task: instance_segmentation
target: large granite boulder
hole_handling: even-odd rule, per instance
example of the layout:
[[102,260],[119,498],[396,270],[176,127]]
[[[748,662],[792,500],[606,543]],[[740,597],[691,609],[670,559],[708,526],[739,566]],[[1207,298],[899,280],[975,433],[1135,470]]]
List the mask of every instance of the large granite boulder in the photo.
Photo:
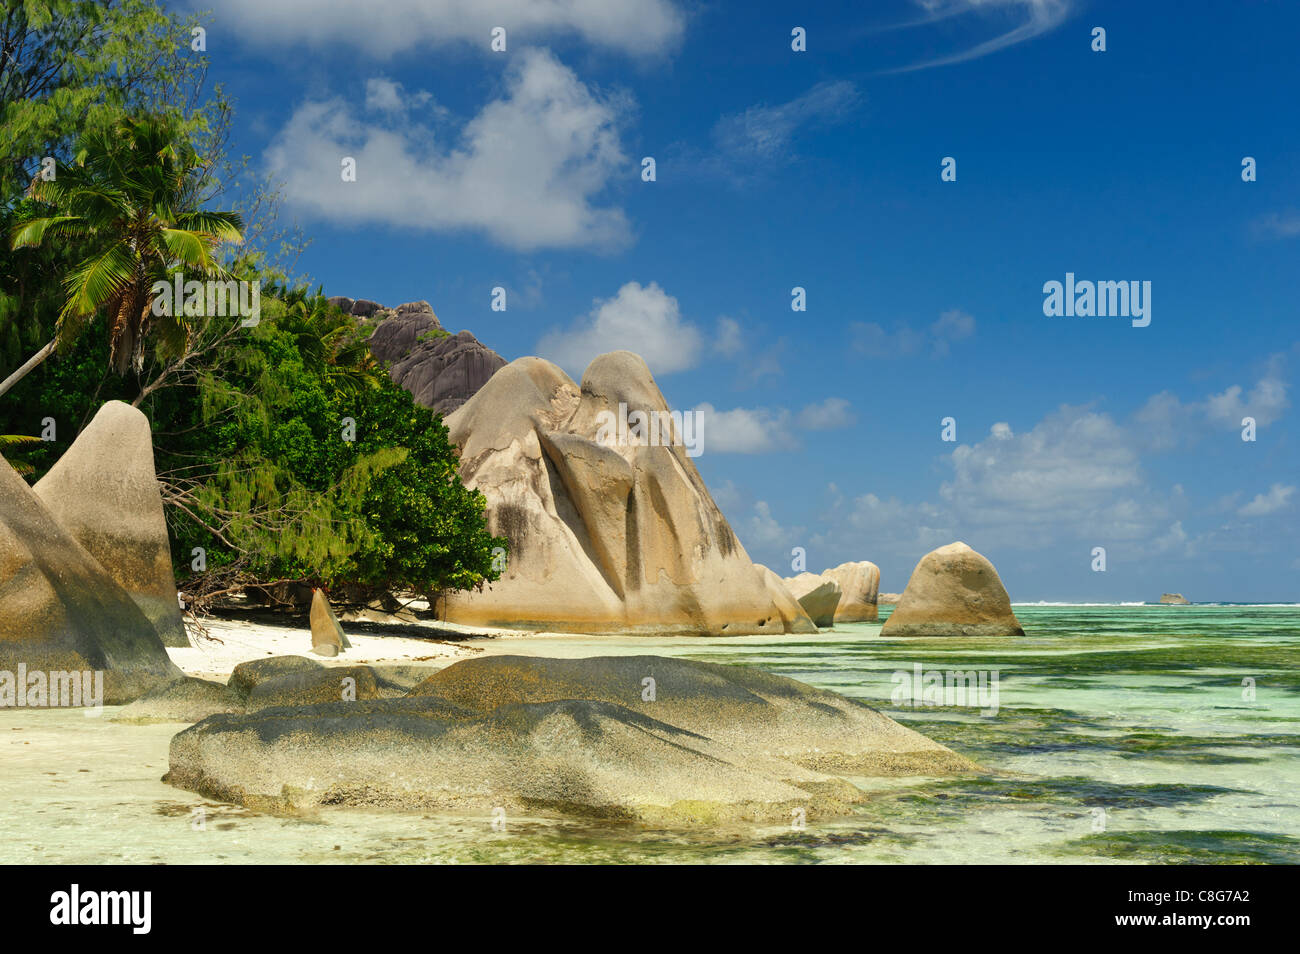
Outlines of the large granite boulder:
[[776,758],[819,771],[868,776],[935,774],[971,768],[969,761],[860,702],[786,677],[752,668],[649,655],[596,657],[577,659],[515,656],[487,656],[460,661],[433,674],[409,693],[411,697],[430,695],[450,705],[476,712],[489,712],[503,705],[581,699],[612,703],[709,738],[748,758]]
[[379,360],[388,363],[391,378],[412,394],[417,403],[446,415],[460,407],[497,371],[507,363],[502,357],[478,341],[472,333],[463,330],[453,335],[445,332],[427,301],[402,304],[391,314],[382,312],[374,316],[378,323],[369,340],[370,351]]
[[[172,739],[166,782],[195,792],[266,811],[296,811],[320,805],[363,805],[490,816],[500,808],[509,816],[559,812],[679,827],[740,821],[789,822],[792,812],[805,811],[809,819],[847,812],[866,794],[833,771],[894,775],[972,772],[974,764],[858,703],[787,680],[742,669],[649,657],[590,660],[481,659],[446,669],[436,687],[428,679],[412,697],[265,709],[244,715],[217,715],[183,731]],[[645,701],[644,677],[652,673],[658,678],[657,701]]]
[[879,567],[868,561],[846,562],[820,574],[838,583],[843,591],[834,613],[834,623],[873,621],[878,620],[878,608],[877,603],[880,574]]
[[92,420],[34,489],[54,517],[101,565],[132,598],[152,623],[165,646],[188,646],[177,594],[160,489],[155,473],[151,429],[144,413],[120,401],[108,401],[98,411]]
[[823,575],[806,572],[784,580],[786,587],[797,600],[815,624],[820,627],[831,627],[835,621],[837,607],[842,597],[842,589],[838,582]]
[[134,599],[62,525],[8,462],[0,458],[0,670],[16,674],[21,664],[30,672],[104,672],[104,704],[123,704],[184,675],[170,660],[156,630]]
[[[588,632],[611,631],[690,634],[784,633],[785,623],[772,595],[711,497],[682,441],[682,417],[669,425],[667,405],[641,357],[622,350],[595,358],[578,388],[558,366],[537,357],[520,358],[500,370],[465,405],[447,418],[451,438],[461,449],[461,480],[485,494],[490,531],[509,538],[509,557],[502,578],[480,592],[449,594],[441,607],[446,619],[462,623]],[[633,421],[640,411],[663,423],[658,443],[637,429],[616,426],[620,414]]]
[[962,542],[955,542],[930,552],[917,564],[896,607],[882,628],[881,636],[1022,636],[1024,632],[1012,609],[1008,594],[992,564],[984,557]]
[[287,676],[299,676],[316,673],[326,668],[320,663],[304,656],[291,655],[287,656],[272,656],[240,663],[235,666],[227,683],[239,696],[242,700],[246,700],[259,684]]

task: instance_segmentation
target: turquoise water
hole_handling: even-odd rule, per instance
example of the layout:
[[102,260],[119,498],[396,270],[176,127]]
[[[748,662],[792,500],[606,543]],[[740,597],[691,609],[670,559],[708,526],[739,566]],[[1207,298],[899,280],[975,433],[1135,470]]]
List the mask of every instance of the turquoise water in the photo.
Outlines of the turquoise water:
[[[551,818],[509,819],[505,831],[493,831],[489,820],[332,809],[304,819],[266,816],[206,801],[160,783],[173,726],[131,727],[60,711],[0,713],[6,771],[0,778],[0,861],[279,862],[670,862],[1297,863],[1300,854],[1300,606],[1017,606],[1025,639],[882,639],[879,624],[853,624],[806,638],[749,637],[709,640],[585,637],[475,641],[487,651],[563,656],[656,653],[761,667],[863,700],[991,769],[986,776],[963,779],[860,780],[874,796],[851,817],[806,826],[670,832]],[[896,670],[910,673],[918,662],[927,670],[998,670],[998,707],[994,715],[966,705],[909,708],[891,701]],[[195,831],[191,812],[205,805],[206,825]]]

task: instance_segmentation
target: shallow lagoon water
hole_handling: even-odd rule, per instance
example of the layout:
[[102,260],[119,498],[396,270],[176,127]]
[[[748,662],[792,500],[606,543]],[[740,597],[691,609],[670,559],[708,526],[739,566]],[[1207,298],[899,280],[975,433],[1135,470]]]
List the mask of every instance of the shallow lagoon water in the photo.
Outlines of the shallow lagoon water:
[[[478,642],[486,651],[561,656],[650,653],[757,666],[861,699],[989,768],[989,774],[975,778],[859,780],[874,796],[851,817],[794,828],[785,826],[669,832],[559,818],[512,818],[497,832],[489,819],[338,809],[292,818],[255,814],[163,785],[168,742],[180,726],[122,726],[75,711],[0,710],[0,863],[274,863],[635,862],[1024,863],[1300,863],[1300,606],[1016,606],[1028,635],[1022,639],[885,639],[878,624],[851,624],[813,636],[693,640],[634,637],[555,637]],[[911,672],[916,663],[928,670],[998,670],[997,714],[966,706],[902,706],[892,701],[895,671]],[[193,810],[202,806],[206,822],[196,829]],[[1254,699],[1249,698],[1242,680],[1254,679]]]

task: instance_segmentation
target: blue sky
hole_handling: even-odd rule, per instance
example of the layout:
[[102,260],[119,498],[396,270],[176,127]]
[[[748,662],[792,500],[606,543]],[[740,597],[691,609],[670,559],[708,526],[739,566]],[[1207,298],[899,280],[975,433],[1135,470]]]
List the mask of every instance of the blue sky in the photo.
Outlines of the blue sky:
[[[1176,589],[1195,601],[1300,599],[1300,455],[1291,390],[1300,360],[1300,131],[1294,122],[1300,81],[1293,48],[1300,8],[1286,3],[1084,3],[1073,0],[917,0],[807,4],[602,0],[539,4],[513,0],[372,0],[358,5],[316,0],[225,0],[207,25],[212,74],[238,101],[235,147],[285,184],[285,215],[314,239],[299,267],[327,292],[394,303],[426,298],[450,330],[468,329],[508,359],[542,353],[578,378],[589,355],[621,346],[644,355],[671,405],[705,413],[702,473],[751,556],[788,575],[792,547],[804,547],[812,571],[855,558],[880,563],[883,590],[899,590],[925,551],[960,538],[993,559],[1015,600],[1144,600]],[[1045,317],[1043,284],[1078,279],[1151,281],[1151,325],[1139,329],[1124,318]],[[357,182],[340,181],[341,156],[357,158]],[[790,310],[792,287],[806,288],[807,312]],[[492,27],[506,27],[506,52],[490,50]],[[956,418],[957,442],[941,441],[941,419]],[[507,311],[491,311],[491,289],[507,289]],[[956,159],[956,182],[940,181],[942,158]],[[655,157],[657,181],[641,181],[644,156]],[[1257,181],[1241,180],[1245,156],[1257,160]],[[1106,572],[1093,571],[1093,547],[1106,547]],[[1242,441],[1244,416],[1257,420],[1257,440]],[[807,50],[791,50],[793,28],[805,28]],[[1092,50],[1094,27],[1105,28],[1106,51]]]

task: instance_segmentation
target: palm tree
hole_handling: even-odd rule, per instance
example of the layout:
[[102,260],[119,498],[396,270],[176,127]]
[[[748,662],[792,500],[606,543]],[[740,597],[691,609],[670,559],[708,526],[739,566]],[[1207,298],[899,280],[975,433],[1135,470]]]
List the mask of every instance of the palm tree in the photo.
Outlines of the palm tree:
[[185,339],[186,315],[152,315],[152,286],[176,268],[206,277],[223,277],[224,271],[213,255],[219,244],[242,242],[242,220],[237,213],[187,209],[188,197],[195,195],[195,178],[205,174],[201,158],[167,120],[150,116],[125,118],[112,129],[87,135],[80,145],[75,164],[48,181],[38,177],[29,188],[29,196],[43,207],[40,214],[27,217],[12,230],[12,248],[39,246],[50,237],[89,242],[90,252],[63,280],[65,302],[57,319],[54,339],[0,384],[1,396],[56,349],[70,346],[90,318],[102,310],[109,316],[110,366],[120,375],[143,364],[145,338],[156,329],[165,344]]
[[[24,435],[0,435],[0,451],[13,447],[20,447],[37,445],[42,443],[42,439],[37,437]],[[16,472],[25,477],[35,472],[35,467],[21,460],[11,459],[5,457]]]

